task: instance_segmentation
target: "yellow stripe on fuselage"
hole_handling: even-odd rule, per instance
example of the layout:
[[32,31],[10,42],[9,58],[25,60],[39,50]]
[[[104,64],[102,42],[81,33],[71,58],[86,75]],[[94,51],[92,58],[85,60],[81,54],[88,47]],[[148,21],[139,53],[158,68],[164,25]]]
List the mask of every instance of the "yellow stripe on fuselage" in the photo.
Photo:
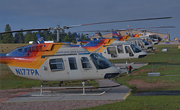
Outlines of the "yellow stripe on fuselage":
[[97,52],[98,52],[102,53],[107,47],[108,46],[112,44],[116,39],[109,39],[109,41],[104,44],[105,45],[101,47]]

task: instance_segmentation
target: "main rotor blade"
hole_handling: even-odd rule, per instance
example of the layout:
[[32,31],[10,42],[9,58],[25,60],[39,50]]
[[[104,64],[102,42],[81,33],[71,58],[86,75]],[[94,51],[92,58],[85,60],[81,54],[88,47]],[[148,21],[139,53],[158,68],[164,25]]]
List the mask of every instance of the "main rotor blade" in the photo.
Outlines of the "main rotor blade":
[[160,26],[158,27],[148,27],[151,28],[175,28],[177,26]]
[[54,28],[49,28],[35,29],[20,30],[15,31],[3,32],[0,33],[0,34],[4,34],[9,33],[17,32],[32,31],[48,30],[53,30],[51,29],[55,30],[62,29],[68,29],[73,27],[77,27],[90,25],[105,24],[109,23],[124,22],[136,21],[151,20],[164,19],[168,19],[173,17],[160,17],[158,18],[152,18],[140,19],[126,20],[116,21],[102,22],[94,23],[84,24],[76,25],[66,26]]
[[41,29],[33,29],[21,30],[12,31],[6,32],[1,32],[0,34],[4,34],[9,33],[18,32],[31,31],[37,31],[46,30],[50,30],[47,28],[43,28]]
[[138,28],[129,28],[124,30],[131,30],[129,31],[134,30],[149,30],[150,28],[150,30],[158,28],[175,28],[177,26],[160,26],[156,27],[150,27]]
[[125,29],[120,29],[122,30],[118,29],[113,29],[115,30],[97,30],[85,31],[76,31],[79,32],[107,32],[120,31],[125,31]]
[[65,26],[68,28],[77,27],[90,25],[103,24],[110,23],[123,22],[137,21],[151,20],[165,19],[173,18],[171,17],[160,17],[158,18],[152,18],[140,19],[126,20],[116,21],[102,22],[95,23],[83,24],[77,25]]

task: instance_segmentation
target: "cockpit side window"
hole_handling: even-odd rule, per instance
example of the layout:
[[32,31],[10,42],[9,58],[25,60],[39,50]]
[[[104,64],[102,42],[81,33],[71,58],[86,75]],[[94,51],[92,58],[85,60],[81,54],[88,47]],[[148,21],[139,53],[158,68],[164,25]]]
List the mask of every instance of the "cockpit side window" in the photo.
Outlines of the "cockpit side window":
[[94,53],[93,52],[90,56],[94,64],[97,69],[105,69],[110,67],[111,65],[111,63],[105,58],[101,55]]
[[138,53],[142,51],[139,47],[133,44],[131,44],[131,47],[134,52],[134,53]]
[[82,68],[85,69],[91,69],[92,67],[87,57],[81,57]]
[[59,59],[50,59],[49,62],[50,68],[52,71],[59,70],[64,70],[64,66],[63,59],[61,58],[57,58]]

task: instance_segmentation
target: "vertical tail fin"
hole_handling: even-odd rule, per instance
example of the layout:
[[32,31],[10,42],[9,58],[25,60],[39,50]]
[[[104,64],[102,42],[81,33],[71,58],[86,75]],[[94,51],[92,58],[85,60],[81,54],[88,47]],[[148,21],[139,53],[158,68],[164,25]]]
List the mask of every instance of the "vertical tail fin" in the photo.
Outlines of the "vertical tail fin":
[[96,33],[102,38],[100,39],[104,39],[101,33],[100,32]]
[[119,38],[119,36],[117,32],[118,31],[113,31],[112,36],[112,38]]
[[38,40],[40,44],[43,43],[44,43],[43,37],[42,37],[38,34],[36,34]]
[[80,41],[81,41],[79,37],[76,32],[74,34],[77,42]]

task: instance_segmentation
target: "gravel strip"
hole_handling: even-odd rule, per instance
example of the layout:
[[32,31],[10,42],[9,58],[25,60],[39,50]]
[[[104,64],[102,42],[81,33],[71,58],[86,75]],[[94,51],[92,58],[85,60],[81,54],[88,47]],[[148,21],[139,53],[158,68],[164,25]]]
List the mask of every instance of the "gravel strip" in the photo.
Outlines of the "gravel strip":
[[[72,100],[70,101],[45,101],[27,102],[4,102],[0,103],[0,110],[70,110],[74,109],[87,108],[101,105],[106,104],[118,102],[122,101],[120,100],[84,100],[78,101],[80,100]],[[31,89],[9,89],[7,90],[0,90],[0,100],[5,99],[11,97],[13,97],[13,95],[19,92],[23,92],[32,91]]]
[[104,100],[103,102],[102,100],[100,101],[94,100],[96,101],[52,101],[38,102],[40,101],[36,102],[18,102],[4,103],[0,103],[0,110],[70,110],[74,109],[87,108],[101,105],[111,103],[120,102],[116,100],[110,101]]

